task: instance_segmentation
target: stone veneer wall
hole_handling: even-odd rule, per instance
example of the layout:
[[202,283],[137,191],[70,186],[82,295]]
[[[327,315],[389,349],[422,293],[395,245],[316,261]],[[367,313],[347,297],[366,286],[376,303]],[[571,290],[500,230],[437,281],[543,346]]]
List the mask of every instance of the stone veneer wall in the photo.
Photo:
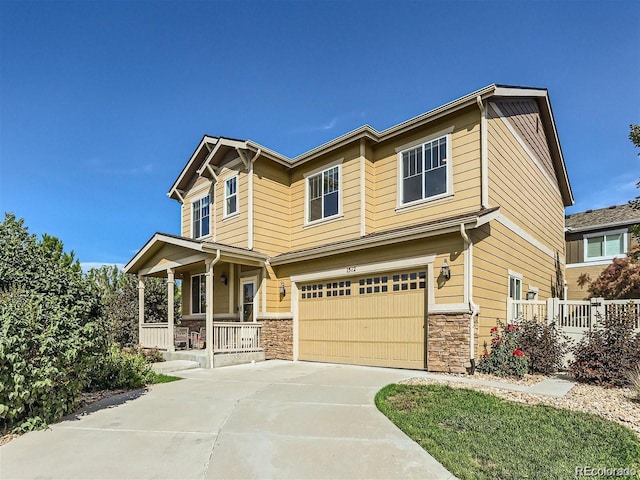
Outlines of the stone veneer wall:
[[259,321],[263,324],[261,332],[261,343],[265,353],[265,359],[276,359],[293,360],[293,319],[262,319]]
[[[465,373],[470,365],[470,353],[469,342],[470,338],[469,329],[470,313],[437,313],[428,315],[427,363],[428,371]],[[477,333],[476,336],[476,346],[477,344]]]
[[204,328],[206,325],[205,319],[186,319],[182,318],[179,326],[185,327],[189,327],[189,332],[199,332],[200,328]]

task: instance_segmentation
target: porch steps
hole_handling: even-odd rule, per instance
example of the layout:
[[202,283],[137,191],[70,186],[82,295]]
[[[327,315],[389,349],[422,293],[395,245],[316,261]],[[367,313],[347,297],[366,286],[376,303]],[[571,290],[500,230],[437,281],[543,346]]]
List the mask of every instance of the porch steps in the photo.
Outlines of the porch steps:
[[155,372],[161,374],[165,374],[173,372],[192,369],[201,368],[200,363],[196,361],[184,360],[171,360],[169,361],[153,363],[152,367]]

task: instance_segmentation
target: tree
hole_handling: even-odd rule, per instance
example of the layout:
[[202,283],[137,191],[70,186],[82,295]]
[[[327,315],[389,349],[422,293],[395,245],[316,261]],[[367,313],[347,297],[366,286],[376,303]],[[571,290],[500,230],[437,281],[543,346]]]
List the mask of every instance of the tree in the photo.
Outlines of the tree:
[[590,283],[588,290],[591,297],[601,297],[609,299],[627,299],[640,298],[640,245],[635,245],[628,252],[627,257],[614,259],[610,265],[605,268],[597,278]]
[[81,268],[73,253],[65,253],[61,240],[45,234],[39,242],[34,235],[30,235],[22,219],[18,220],[13,214],[6,214],[0,230],[0,428],[17,427],[26,430],[39,427],[71,411],[83,387],[89,384],[92,368],[107,352],[105,333],[99,320],[101,314],[98,296],[82,274]]
[[[88,280],[94,285],[99,292],[103,309],[104,320],[108,330],[108,337],[111,342],[115,342],[123,346],[131,346],[139,343],[138,332],[138,282],[135,276],[126,274],[113,265],[90,270],[87,275]],[[146,277],[144,297],[145,301],[145,323],[167,322],[168,316],[167,280],[158,278]],[[176,289],[174,305],[174,319],[179,322],[181,316],[181,307],[180,290]]]

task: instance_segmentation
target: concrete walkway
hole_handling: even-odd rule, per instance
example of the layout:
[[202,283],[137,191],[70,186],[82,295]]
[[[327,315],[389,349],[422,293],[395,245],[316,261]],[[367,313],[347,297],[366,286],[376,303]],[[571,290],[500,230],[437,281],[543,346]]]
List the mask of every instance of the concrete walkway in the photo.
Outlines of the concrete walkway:
[[79,479],[179,479],[256,478],[301,479],[322,478],[411,479],[448,479],[454,476],[378,411],[373,402],[376,392],[384,385],[429,373],[379,368],[297,362],[271,361],[260,363],[206,370],[195,369],[178,372],[185,380],[153,386],[146,391],[133,392],[108,399],[62,421],[45,431],[31,432],[0,447],[0,478]]

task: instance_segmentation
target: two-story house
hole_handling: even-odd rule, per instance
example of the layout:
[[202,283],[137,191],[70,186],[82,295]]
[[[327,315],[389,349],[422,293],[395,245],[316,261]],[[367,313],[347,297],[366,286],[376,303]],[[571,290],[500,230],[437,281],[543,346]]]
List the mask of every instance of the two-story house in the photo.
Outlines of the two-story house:
[[[292,159],[252,141],[204,136],[167,194],[181,205],[181,235],[156,233],[124,268],[127,273],[168,277],[170,288],[177,277],[182,279],[183,324],[205,328],[211,366],[214,353],[223,350],[225,332],[216,325],[258,325],[265,357],[462,372],[479,356],[497,317],[504,319],[506,297],[520,299],[527,294],[543,299],[552,296],[565,263],[564,208],[574,202],[546,89],[490,85],[381,132],[367,124]],[[140,282],[140,328],[142,344],[171,349],[172,318],[160,325],[144,324],[144,283]]]
[[[580,300],[588,298],[588,280],[595,280],[606,267],[616,258],[625,256],[632,245],[638,244],[635,238],[628,229],[633,225],[640,224],[640,212],[627,204],[604,208],[588,210],[567,215],[565,219],[566,231],[566,266],[567,300]],[[580,282],[579,278],[587,279],[587,283]]]

